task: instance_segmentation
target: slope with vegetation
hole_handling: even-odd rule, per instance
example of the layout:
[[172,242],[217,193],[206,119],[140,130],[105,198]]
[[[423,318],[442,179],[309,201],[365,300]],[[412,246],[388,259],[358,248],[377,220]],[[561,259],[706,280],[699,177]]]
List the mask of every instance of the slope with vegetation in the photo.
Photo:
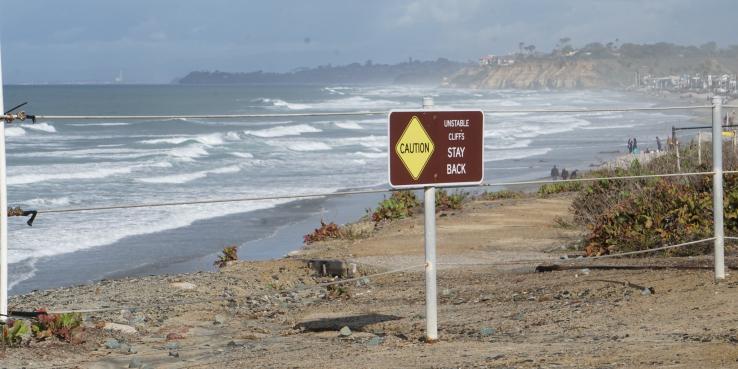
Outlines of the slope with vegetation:
[[666,43],[645,44],[591,43],[577,49],[571,46],[569,38],[564,38],[552,52],[547,54],[534,52],[535,47],[521,47],[519,53],[510,57],[509,63],[472,66],[463,69],[450,78],[447,84],[454,87],[489,88],[512,88],[525,89],[548,88],[619,88],[633,86],[636,73],[662,76],[699,73],[708,74],[735,74],[738,70],[738,46],[734,45],[727,48],[719,48],[713,41],[700,46],[683,46]]

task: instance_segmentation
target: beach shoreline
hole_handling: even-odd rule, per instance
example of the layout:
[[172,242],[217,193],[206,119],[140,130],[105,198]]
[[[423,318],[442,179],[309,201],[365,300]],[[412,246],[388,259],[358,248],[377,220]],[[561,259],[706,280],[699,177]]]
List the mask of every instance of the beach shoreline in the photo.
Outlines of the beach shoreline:
[[[348,196],[336,202],[331,197],[315,202],[311,200],[301,200],[277,205],[272,208],[198,220],[188,226],[152,233],[130,236],[111,244],[36,260],[31,270],[36,274],[32,279],[18,283],[11,293],[16,294],[36,289],[54,288],[105,279],[154,274],[178,273],[212,269],[212,259],[225,245],[242,245],[242,258],[254,260],[276,258],[302,248],[302,236],[318,226],[323,212],[325,220],[343,224],[352,222],[364,215],[364,210],[375,206],[379,199],[387,194],[378,194],[365,200],[360,197]],[[590,168],[615,160],[623,154],[621,149],[606,153],[598,153],[588,164]],[[668,105],[680,100],[674,96],[663,96],[658,99],[659,104]],[[556,164],[563,167],[561,162],[543,157],[538,165],[549,166]],[[535,176],[529,176],[521,180],[543,179],[548,169],[544,168]],[[466,188],[462,190],[475,192],[482,189]],[[61,279],[59,270],[69,271]],[[494,167],[495,161],[487,164]],[[209,239],[203,234],[212,234]],[[580,171],[589,168],[579,167]]]
[[[161,368],[200,366],[238,368],[246,366],[277,367],[321,367],[349,362],[365,367],[389,367],[400,361],[412,366],[470,367],[490,364],[534,368],[556,363],[565,367],[596,367],[617,361],[630,368],[648,368],[658,361],[679,368],[726,365],[738,359],[732,339],[738,337],[724,321],[738,318],[730,290],[738,281],[733,274],[723,283],[711,284],[710,258],[654,258],[610,260],[605,263],[574,260],[575,269],[536,274],[535,264],[518,261],[536,259],[557,263],[562,255],[572,255],[583,230],[560,225],[571,221],[571,194],[542,197],[530,195],[521,198],[491,201],[479,199],[466,203],[463,209],[440,212],[437,217],[440,342],[430,346],[424,342],[423,215],[386,223],[366,237],[318,242],[289,257],[273,260],[232,262],[220,271],[125,278],[13,296],[10,309],[22,311],[46,306],[50,311],[84,310],[87,341],[79,346],[53,341],[0,351],[4,366],[106,368],[141,363]],[[336,281],[309,267],[307,259],[337,259],[358,265],[356,279],[333,288],[320,283]],[[702,268],[693,270],[636,268],[624,270],[599,269],[595,265],[681,265],[685,263]],[[699,309],[701,320],[697,326],[684,309]],[[645,286],[655,291],[646,295],[633,286]],[[728,256],[728,266],[738,267],[738,258]],[[358,224],[373,230],[373,223],[365,219]],[[373,275],[399,269],[396,273]],[[338,332],[347,326],[350,333]]]

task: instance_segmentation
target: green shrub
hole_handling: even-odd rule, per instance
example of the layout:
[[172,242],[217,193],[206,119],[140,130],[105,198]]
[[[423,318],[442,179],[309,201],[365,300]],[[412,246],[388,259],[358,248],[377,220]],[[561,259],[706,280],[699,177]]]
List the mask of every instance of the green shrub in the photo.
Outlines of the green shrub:
[[437,189],[435,196],[435,210],[436,212],[452,210],[458,210],[462,209],[465,201],[469,196],[469,192],[460,191],[456,191],[450,195],[446,190],[441,189]]
[[[82,315],[78,313],[45,314],[43,309],[38,311],[42,313],[38,315],[37,320],[32,323],[31,329],[36,339],[40,340],[44,340],[51,337],[56,337],[69,342],[73,342],[74,336],[79,337],[84,328],[81,326],[82,322]],[[79,339],[76,343],[82,343]]]
[[[662,179],[620,200],[616,205],[605,210],[595,223],[591,225],[591,232],[587,239],[585,250],[588,255],[597,255],[646,249],[698,239],[710,237],[712,233],[712,201],[710,193],[696,191],[691,186]],[[689,247],[667,250],[666,254],[675,256],[700,254],[709,250],[709,245],[703,244]]]
[[[713,233],[712,224],[712,175],[616,180],[601,180],[589,182],[578,191],[571,208],[576,223],[587,227],[589,231],[584,247],[587,254],[596,255],[647,249],[711,237]],[[672,173],[676,172],[676,154],[671,152],[644,163],[633,161],[627,168],[601,169],[588,173],[588,177],[614,177]],[[725,174],[724,179],[724,216],[726,234],[738,234],[738,175]],[[703,164],[698,164],[695,147],[686,146],[680,149],[682,172],[698,172],[709,171],[711,167],[711,156],[708,150],[703,150]],[[674,256],[703,254],[712,250],[708,242],[665,251],[665,254]],[[724,147],[724,170],[735,170],[738,166],[738,161],[731,148]]]
[[238,260],[237,252],[238,248],[237,246],[228,246],[223,249],[222,254],[218,256],[218,259],[214,263],[215,267],[222,268],[227,266],[228,262]]
[[516,199],[524,197],[526,195],[522,192],[506,190],[500,190],[502,191],[490,192],[486,191],[479,195],[478,194],[478,199],[490,201],[506,199]]
[[382,200],[372,214],[371,218],[376,224],[386,220],[393,220],[400,219],[412,216],[414,210],[419,204],[419,203],[414,193],[410,191],[395,191],[390,197]]
[[8,319],[6,324],[2,326],[0,341],[3,345],[12,346],[16,346],[21,344],[23,340],[29,338],[30,334],[30,330],[28,324],[21,320],[12,320]]
[[574,192],[579,191],[582,187],[582,182],[567,182],[563,181],[561,182],[556,182],[544,184],[538,189],[538,195],[542,197],[550,196],[554,194]]
[[304,236],[304,244],[310,244],[316,242],[323,241],[329,239],[337,239],[341,237],[341,230],[339,226],[333,222],[327,224],[321,220],[321,227],[317,228],[311,233]]

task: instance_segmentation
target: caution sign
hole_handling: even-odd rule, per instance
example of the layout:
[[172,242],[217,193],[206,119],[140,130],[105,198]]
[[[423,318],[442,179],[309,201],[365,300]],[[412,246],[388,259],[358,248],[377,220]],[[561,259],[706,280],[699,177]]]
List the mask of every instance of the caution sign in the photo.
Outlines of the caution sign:
[[389,184],[396,188],[420,187],[433,185],[442,186],[468,185],[481,183],[484,175],[484,115],[482,111],[392,111],[389,116],[388,130],[389,146]]

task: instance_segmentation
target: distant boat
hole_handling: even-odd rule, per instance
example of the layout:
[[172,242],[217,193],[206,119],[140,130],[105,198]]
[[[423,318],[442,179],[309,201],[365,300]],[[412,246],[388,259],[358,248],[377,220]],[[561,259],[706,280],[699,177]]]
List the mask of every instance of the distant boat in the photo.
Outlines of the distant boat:
[[119,74],[114,80],[115,83],[123,83],[123,78],[122,69],[121,71],[120,69]]

